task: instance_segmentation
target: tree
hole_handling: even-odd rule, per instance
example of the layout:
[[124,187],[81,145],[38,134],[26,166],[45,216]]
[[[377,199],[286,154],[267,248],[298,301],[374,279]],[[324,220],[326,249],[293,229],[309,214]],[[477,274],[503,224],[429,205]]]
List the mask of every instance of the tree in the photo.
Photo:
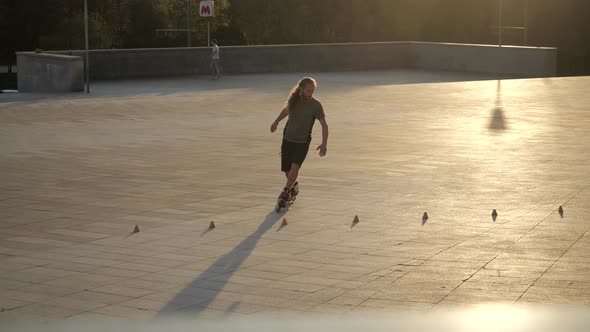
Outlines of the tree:
[[125,47],[136,48],[159,47],[156,34],[156,30],[162,27],[164,23],[164,17],[160,16],[156,10],[155,6],[151,2],[143,0],[132,0],[129,5],[129,13],[128,24],[125,36],[124,43]]

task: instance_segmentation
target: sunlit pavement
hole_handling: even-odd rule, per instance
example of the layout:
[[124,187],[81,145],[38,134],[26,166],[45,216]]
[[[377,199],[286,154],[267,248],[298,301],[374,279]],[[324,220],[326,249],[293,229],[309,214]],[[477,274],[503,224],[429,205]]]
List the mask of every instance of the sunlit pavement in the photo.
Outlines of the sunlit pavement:
[[219,317],[286,312],[290,314],[419,311],[432,311],[475,304],[553,304],[590,305],[590,93],[590,77],[514,80],[453,73],[397,71],[389,72],[316,74],[319,84],[316,97],[323,103],[330,129],[328,155],[321,159],[315,150],[322,138],[317,124],[311,150],[302,168],[300,197],[288,210],[278,214],[272,211],[285,178],[280,172],[280,128],[274,135],[268,132],[290,89],[303,74],[234,76],[215,81],[203,78],[189,78],[97,83],[89,95],[0,95],[0,320],[88,319],[119,317],[136,319],[180,315],[191,317]]

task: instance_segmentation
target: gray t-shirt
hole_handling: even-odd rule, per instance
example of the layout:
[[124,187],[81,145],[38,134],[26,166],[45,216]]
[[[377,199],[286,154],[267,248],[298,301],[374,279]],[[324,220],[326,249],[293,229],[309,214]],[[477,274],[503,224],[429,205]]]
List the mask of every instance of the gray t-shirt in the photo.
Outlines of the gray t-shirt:
[[284,139],[287,141],[297,143],[309,143],[311,140],[312,130],[315,120],[324,118],[325,116],[323,108],[320,102],[314,98],[310,99],[312,100],[300,102],[291,109],[289,113],[289,118],[284,131]]

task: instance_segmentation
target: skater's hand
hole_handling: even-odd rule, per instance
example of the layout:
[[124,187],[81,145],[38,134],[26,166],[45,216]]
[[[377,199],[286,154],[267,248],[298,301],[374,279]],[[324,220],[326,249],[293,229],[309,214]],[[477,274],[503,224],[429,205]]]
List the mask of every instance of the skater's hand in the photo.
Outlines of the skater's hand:
[[320,150],[319,155],[322,157],[326,155],[327,151],[327,146],[323,144],[321,145],[319,145],[316,150]]
[[271,129],[271,133],[274,133],[276,131],[278,124],[276,121],[272,123],[271,126],[270,131]]

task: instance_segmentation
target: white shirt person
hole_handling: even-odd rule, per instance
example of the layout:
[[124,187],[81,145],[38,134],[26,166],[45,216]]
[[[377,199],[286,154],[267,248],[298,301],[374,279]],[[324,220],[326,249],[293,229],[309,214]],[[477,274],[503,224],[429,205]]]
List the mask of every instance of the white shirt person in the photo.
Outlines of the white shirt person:
[[219,79],[221,75],[220,62],[220,50],[218,45],[217,44],[217,40],[213,39],[212,43],[211,64],[211,69],[215,77],[213,78],[218,79]]

